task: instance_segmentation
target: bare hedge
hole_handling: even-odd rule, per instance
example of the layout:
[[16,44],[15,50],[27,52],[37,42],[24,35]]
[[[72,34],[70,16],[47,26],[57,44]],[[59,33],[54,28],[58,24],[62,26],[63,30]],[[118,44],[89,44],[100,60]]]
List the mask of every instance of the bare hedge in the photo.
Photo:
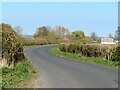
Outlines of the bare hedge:
[[60,50],[64,52],[66,52],[78,54],[83,56],[92,57],[99,57],[104,58],[108,60],[116,61],[120,61],[120,45],[84,45],[80,44],[82,45],[70,44],[71,45],[67,44],[60,44],[59,47]]
[[51,40],[44,39],[36,38],[23,38],[22,41],[23,39],[23,44],[24,46],[37,45],[43,45],[52,44],[56,44],[58,42]]

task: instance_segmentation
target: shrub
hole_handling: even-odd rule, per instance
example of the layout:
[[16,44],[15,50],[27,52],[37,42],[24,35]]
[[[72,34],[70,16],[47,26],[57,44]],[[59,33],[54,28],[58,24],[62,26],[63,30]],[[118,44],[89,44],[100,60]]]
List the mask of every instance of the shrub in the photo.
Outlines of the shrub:
[[112,55],[112,60],[116,61],[120,61],[120,46],[116,48],[114,53]]

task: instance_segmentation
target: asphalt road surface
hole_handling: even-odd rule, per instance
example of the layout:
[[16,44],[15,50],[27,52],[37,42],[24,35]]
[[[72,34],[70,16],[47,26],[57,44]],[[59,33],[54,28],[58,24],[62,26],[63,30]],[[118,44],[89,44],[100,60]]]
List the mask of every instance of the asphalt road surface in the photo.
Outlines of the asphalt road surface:
[[40,47],[32,48],[25,50],[25,52],[30,58],[34,65],[37,69],[40,73],[41,71],[40,79],[41,79],[43,84],[43,88],[118,88],[118,70],[116,69],[111,68],[98,65],[88,63],[74,60],[65,58],[64,57],[60,57],[55,55],[50,52],[50,49],[54,47],[55,46],[48,46],[46,47]]

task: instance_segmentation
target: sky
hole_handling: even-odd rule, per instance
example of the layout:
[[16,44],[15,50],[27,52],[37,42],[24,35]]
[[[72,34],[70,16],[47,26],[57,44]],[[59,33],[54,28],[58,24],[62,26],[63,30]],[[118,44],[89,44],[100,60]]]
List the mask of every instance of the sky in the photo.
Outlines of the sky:
[[2,22],[5,23],[10,24],[12,27],[17,26],[21,26],[23,30],[23,34],[26,34],[31,35],[35,33],[37,28],[39,27],[46,26],[50,26],[54,27],[58,25],[63,26],[66,28],[68,28],[70,32],[77,31],[75,30],[80,30],[84,31],[86,36],[90,36],[91,32],[96,32],[98,37],[107,37],[109,34],[110,32],[113,36],[118,26],[118,3],[116,2],[3,2],[2,5]]

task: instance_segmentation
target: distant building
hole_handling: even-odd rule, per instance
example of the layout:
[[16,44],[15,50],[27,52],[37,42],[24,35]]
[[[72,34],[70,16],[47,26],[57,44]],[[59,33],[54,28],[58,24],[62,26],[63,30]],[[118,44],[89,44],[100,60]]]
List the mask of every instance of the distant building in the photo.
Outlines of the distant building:
[[88,36],[84,36],[85,39],[90,39],[90,37]]
[[62,40],[66,40],[66,41],[70,40],[70,39],[66,37]]
[[105,38],[101,38],[101,44],[117,44],[117,43],[114,38],[111,38],[107,37]]

